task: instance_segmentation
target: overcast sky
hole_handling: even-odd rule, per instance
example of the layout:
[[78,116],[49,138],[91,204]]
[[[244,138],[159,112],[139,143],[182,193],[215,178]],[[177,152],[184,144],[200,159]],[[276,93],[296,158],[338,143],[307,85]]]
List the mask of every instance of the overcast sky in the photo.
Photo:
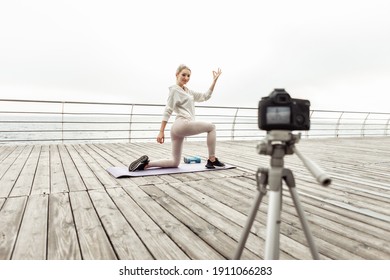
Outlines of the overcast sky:
[[285,88],[292,97],[310,99],[313,109],[389,112],[390,50],[390,1],[382,0],[355,1],[251,0],[135,0],[68,0],[64,1],[46,0],[0,0],[0,98],[63,100],[68,101],[100,101],[149,103],[156,104],[165,103],[169,86],[175,83],[175,70],[180,63],[187,64],[193,71],[188,87],[200,91],[208,90],[212,79],[212,71],[219,67],[223,70],[209,105],[257,107],[259,100],[270,93],[274,88]]

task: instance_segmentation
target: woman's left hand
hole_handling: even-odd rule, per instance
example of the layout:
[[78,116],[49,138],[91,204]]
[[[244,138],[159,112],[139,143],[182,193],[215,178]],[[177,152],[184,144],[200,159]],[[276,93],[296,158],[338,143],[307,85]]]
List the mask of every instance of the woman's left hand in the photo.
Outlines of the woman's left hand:
[[217,80],[221,74],[222,72],[220,68],[218,68],[218,71],[213,71],[213,77],[214,81],[218,81]]

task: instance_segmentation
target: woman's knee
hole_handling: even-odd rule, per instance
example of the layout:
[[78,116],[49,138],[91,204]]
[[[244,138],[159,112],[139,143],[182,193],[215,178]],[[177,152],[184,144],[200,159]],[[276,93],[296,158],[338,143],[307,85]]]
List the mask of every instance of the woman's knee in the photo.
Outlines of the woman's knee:
[[178,159],[173,159],[172,167],[175,168],[177,168],[180,164],[180,158]]
[[208,126],[208,131],[207,132],[209,133],[217,131],[216,130],[216,125],[212,123],[209,123]]

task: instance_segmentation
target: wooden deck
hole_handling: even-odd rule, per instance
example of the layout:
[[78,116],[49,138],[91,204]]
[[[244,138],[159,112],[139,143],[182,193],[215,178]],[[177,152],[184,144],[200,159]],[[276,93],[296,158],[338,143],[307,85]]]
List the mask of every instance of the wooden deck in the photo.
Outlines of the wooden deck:
[[[218,155],[221,160],[238,167],[231,170],[121,179],[114,179],[104,170],[110,166],[123,166],[139,156],[146,153],[153,159],[169,157],[170,143],[162,145],[152,143],[108,144],[28,145],[0,145],[0,259],[181,259],[232,259],[256,191],[255,172],[259,166],[269,167],[269,157],[256,154],[257,141],[218,142]],[[298,191],[322,259],[390,259],[390,137],[378,138],[354,138],[301,140],[296,146],[300,151],[321,166],[333,179],[332,185],[326,188],[318,185],[295,154],[285,157],[285,166],[294,171]],[[285,188],[283,195],[283,204],[280,240],[281,259],[312,259],[289,193]],[[266,195],[261,205],[241,259],[263,259],[266,213],[268,200]],[[207,150],[204,142],[185,142],[184,155],[205,155]]]

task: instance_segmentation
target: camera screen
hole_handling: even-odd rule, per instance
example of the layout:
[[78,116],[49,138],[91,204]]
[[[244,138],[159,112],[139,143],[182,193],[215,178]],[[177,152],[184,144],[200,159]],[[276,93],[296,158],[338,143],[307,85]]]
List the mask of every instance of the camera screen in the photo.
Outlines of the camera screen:
[[269,106],[271,107],[267,107],[266,116],[266,120],[267,124],[290,124],[291,109],[287,106]]

